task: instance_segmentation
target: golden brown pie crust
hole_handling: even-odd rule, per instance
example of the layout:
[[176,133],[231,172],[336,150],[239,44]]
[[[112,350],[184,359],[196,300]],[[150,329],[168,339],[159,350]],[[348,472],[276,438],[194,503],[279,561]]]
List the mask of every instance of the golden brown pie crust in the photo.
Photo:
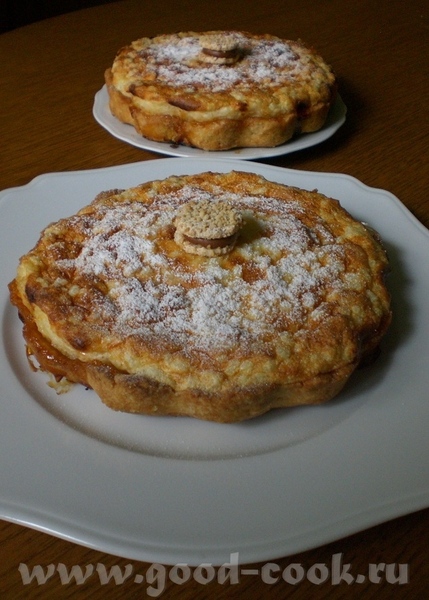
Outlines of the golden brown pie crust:
[[[191,146],[205,150],[216,151],[242,147],[275,147],[288,141],[296,133],[315,132],[323,126],[336,95],[337,83],[332,68],[312,49],[297,41],[284,40],[271,35],[257,35],[239,31],[217,31],[203,33],[183,32],[136,40],[118,52],[111,67],[106,70],[105,75],[111,113],[122,122],[132,125],[140,135],[151,140]],[[215,56],[215,62],[207,62],[207,48],[215,38],[233,40],[236,55],[225,64]],[[219,41],[219,48],[229,48],[228,43],[223,46]]]
[[[91,387],[109,407],[117,410],[156,415],[183,415],[221,422],[234,422],[252,418],[273,408],[325,402],[337,395],[355,368],[378,348],[391,320],[390,300],[384,279],[389,266],[385,251],[371,229],[351,217],[337,202],[320,194],[274,183],[254,174],[235,171],[226,174],[209,172],[149,182],[128,190],[103,193],[75,215],[47,226],[34,249],[21,258],[16,278],[10,285],[11,301],[19,309],[29,355],[54,376]],[[227,255],[207,257],[186,253],[174,240],[174,220],[180,207],[193,200],[228,202],[242,214],[243,222],[236,244]]]

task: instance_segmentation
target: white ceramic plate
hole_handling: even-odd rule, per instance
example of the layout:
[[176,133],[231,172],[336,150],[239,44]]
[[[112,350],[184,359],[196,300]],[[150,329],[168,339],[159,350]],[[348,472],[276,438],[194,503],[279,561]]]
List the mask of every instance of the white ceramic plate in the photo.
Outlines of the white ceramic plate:
[[[0,346],[0,517],[94,548],[131,559],[170,564],[222,564],[238,551],[241,563],[268,560],[308,549],[429,505],[429,449],[427,429],[429,421],[429,363],[428,274],[429,232],[388,192],[368,187],[349,176],[289,170],[242,161],[240,170],[257,172],[272,180],[322,192],[336,198],[359,219],[368,222],[382,234],[391,258],[392,272],[389,281],[393,296],[394,320],[380,359],[370,368],[357,372],[339,398],[324,406],[278,411],[246,423],[231,425],[212,424],[184,418],[143,417],[116,413],[103,406],[93,392],[77,387],[68,394],[57,396],[42,373],[32,373],[26,361],[20,323],[8,297],[7,284],[14,276],[19,257],[34,245],[42,228],[51,221],[72,214],[102,190],[125,187],[174,174],[194,173],[214,169],[211,159],[159,159],[106,169],[42,175],[25,186],[0,193],[2,232],[0,240],[2,342]],[[238,167],[235,161],[217,161],[216,170],[223,172]]]
[[97,122],[111,134],[117,138],[139,148],[174,157],[192,157],[218,159],[232,159],[253,160],[282,155],[290,153],[316,145],[330,138],[345,122],[346,114],[346,106],[339,95],[334,104],[322,129],[314,133],[302,134],[282,145],[274,148],[245,148],[216,152],[210,152],[190,147],[151,141],[139,135],[131,125],[123,124],[111,114],[108,104],[108,93],[105,85],[95,95],[93,107],[93,115]]

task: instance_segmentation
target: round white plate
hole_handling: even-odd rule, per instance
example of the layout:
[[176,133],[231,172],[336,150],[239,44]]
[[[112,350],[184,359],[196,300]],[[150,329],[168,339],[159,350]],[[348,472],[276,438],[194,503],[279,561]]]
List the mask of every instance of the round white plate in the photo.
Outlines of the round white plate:
[[95,95],[93,107],[93,115],[97,122],[111,134],[117,138],[139,148],[174,157],[188,157],[234,159],[253,160],[282,155],[290,153],[316,145],[330,138],[343,124],[346,118],[346,106],[339,95],[330,112],[323,128],[316,132],[299,135],[282,145],[274,148],[243,148],[224,151],[216,151],[210,152],[185,146],[178,146],[173,144],[151,141],[139,135],[131,125],[123,124],[111,114],[108,104],[108,94],[105,84]]
[[[224,425],[179,418],[137,416],[115,413],[103,405],[93,392],[78,387],[59,397],[47,384],[45,374],[32,372],[27,363],[19,319],[9,300],[7,285],[14,277],[19,257],[34,245],[42,228],[52,221],[74,213],[103,189],[122,188],[171,175],[213,170],[212,160],[171,158],[149,161],[105,169],[42,175],[23,187],[3,191],[0,195],[1,222],[0,255],[2,341],[0,345],[0,517],[115,555],[149,562],[221,565],[237,552],[241,563],[268,560],[302,551],[429,505],[429,460],[427,426],[429,419],[429,371],[427,302],[429,297],[429,233],[391,193],[369,187],[346,175],[296,171],[247,162],[240,163],[240,170],[257,172],[271,180],[321,192],[338,199],[353,215],[378,229],[390,254],[392,269],[389,281],[393,297],[394,319],[380,358],[372,367],[357,372],[343,392],[331,404],[272,412],[261,418],[240,424]],[[219,160],[215,167],[220,173],[237,168],[237,161]]]

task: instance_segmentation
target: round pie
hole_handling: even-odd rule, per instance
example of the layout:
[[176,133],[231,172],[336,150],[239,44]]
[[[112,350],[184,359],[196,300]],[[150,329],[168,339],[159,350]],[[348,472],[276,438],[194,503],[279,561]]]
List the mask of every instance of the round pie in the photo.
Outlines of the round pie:
[[336,94],[337,84],[332,68],[312,49],[297,41],[284,40],[271,35],[257,35],[239,31],[212,31],[203,33],[183,32],[138,39],[118,52],[111,67],[105,73],[110,109],[113,115],[122,122],[132,125],[138,133],[151,140],[186,145],[210,151],[217,151],[240,147],[274,147],[284,143],[298,132],[315,132],[323,126]]
[[[144,183],[134,188],[104,192],[76,214],[47,226],[33,250],[21,258],[15,280],[10,284],[11,300],[17,307],[24,325],[23,331],[31,361],[60,380],[77,382],[94,389],[104,403],[116,410],[154,415],[183,415],[220,422],[235,422],[254,417],[276,408],[325,402],[339,393],[357,366],[369,359],[377,350],[391,320],[390,297],[384,282],[389,263],[379,238],[370,227],[354,219],[338,202],[319,193],[278,184],[252,173],[233,171],[225,173],[206,172]],[[194,246],[206,247],[208,239],[228,248],[227,252],[203,254],[191,251],[176,238],[178,225]]]

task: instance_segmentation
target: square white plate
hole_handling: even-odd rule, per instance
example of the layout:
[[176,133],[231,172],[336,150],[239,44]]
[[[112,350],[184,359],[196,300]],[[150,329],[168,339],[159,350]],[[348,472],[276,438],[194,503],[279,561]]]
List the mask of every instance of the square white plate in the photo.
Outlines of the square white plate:
[[[0,347],[0,517],[82,544],[131,559],[170,564],[223,564],[237,551],[243,564],[297,553],[429,505],[429,344],[428,300],[429,296],[429,233],[395,197],[386,191],[370,188],[346,175],[296,171],[243,161],[196,159],[169,158],[104,169],[43,175],[24,186],[0,192],[2,235],[0,239],[2,341]],[[394,319],[379,360],[370,368],[357,372],[339,398],[323,406],[276,411],[247,423],[224,425],[179,418],[134,416],[112,412],[92,392],[79,387],[59,397],[49,386],[43,373],[33,373],[27,363],[19,319],[9,300],[7,285],[14,277],[19,258],[32,247],[47,223],[75,212],[104,189],[123,188],[171,175],[231,169],[256,172],[274,181],[318,191],[338,199],[355,217],[372,225],[382,235],[391,259],[392,271],[389,282],[393,298]]]

